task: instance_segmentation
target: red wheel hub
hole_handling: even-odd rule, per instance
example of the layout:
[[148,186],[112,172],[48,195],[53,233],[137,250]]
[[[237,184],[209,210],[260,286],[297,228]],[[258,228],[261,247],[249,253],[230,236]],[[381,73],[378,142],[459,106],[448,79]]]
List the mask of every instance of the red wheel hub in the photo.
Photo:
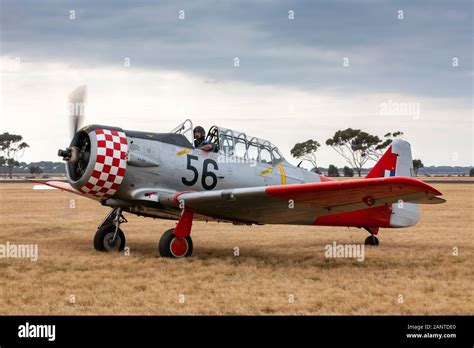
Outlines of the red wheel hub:
[[186,240],[176,237],[174,237],[171,242],[170,245],[170,250],[173,256],[177,257],[181,257],[185,256],[185,255],[188,250],[188,244]]

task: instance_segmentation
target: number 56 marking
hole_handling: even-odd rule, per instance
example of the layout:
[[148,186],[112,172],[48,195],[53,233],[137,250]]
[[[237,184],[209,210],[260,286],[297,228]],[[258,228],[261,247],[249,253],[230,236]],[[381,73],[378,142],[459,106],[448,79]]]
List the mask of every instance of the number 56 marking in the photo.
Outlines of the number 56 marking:
[[[205,159],[203,163],[203,172],[201,180],[201,184],[205,190],[212,190],[217,184],[217,177],[215,173],[208,169],[210,163],[214,169],[214,170],[218,170],[218,165],[214,160],[210,159]],[[182,183],[187,186],[193,186],[198,181],[199,173],[196,167],[192,165],[192,160],[199,160],[198,156],[191,155],[187,155],[187,164],[186,169],[187,169],[193,172],[193,179],[189,180],[182,176]],[[212,178],[212,182],[209,186],[206,181],[208,177]]]

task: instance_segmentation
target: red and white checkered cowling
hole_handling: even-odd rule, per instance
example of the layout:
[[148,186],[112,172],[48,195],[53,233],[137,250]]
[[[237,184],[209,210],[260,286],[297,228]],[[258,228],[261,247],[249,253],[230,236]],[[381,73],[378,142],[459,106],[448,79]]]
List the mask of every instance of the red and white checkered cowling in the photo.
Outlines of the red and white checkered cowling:
[[101,129],[97,129],[90,132],[89,136],[91,140],[91,146],[97,145],[95,159],[91,157],[89,165],[94,167],[87,181],[77,190],[85,194],[94,196],[102,199],[112,197],[118,190],[124,178],[126,169],[128,150],[127,138],[124,132],[115,130]]

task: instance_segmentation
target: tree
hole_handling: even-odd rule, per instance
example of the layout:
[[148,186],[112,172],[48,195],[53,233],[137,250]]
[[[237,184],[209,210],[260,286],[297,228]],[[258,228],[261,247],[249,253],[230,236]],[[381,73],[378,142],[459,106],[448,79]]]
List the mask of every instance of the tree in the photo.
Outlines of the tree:
[[24,143],[21,135],[16,135],[10,134],[7,132],[0,135],[0,150],[4,156],[2,156],[8,169],[10,179],[12,178],[12,174],[13,168],[19,164],[18,160],[23,154],[25,149],[30,146],[25,142]]
[[332,138],[326,140],[326,145],[330,146],[347,161],[347,162],[361,177],[361,172],[364,165],[368,160],[372,159],[371,156],[375,151],[377,146],[381,143],[381,139],[376,136],[369,134],[358,129],[347,128],[347,129],[337,131]]
[[328,176],[331,177],[339,177],[340,175],[337,167],[331,164],[330,166],[329,164],[328,172]]
[[31,174],[36,175],[42,174],[43,172],[43,170],[38,166],[31,166],[29,169]]
[[312,166],[317,168],[317,163],[316,152],[321,145],[316,141],[311,139],[301,143],[297,143],[290,152],[292,156],[296,158],[301,160],[311,162]]
[[[2,174],[3,172],[3,168],[6,164],[6,159],[2,156],[0,156],[0,167],[2,170]],[[6,178],[6,175],[5,176]]]
[[469,172],[469,176],[472,177],[474,177],[474,168],[471,168]]
[[415,159],[411,162],[413,163],[413,167],[415,175],[416,177],[418,174],[419,169],[424,167],[424,165],[420,159]]
[[369,149],[369,158],[375,161],[378,161],[385,151],[386,148],[392,143],[393,139],[403,135],[404,133],[400,131],[396,131],[392,133],[390,132],[385,134],[384,137],[385,140],[381,140],[379,144],[373,148]]
[[354,172],[353,169],[352,169],[347,166],[346,165],[343,169],[344,178],[345,177],[352,177],[354,176]]

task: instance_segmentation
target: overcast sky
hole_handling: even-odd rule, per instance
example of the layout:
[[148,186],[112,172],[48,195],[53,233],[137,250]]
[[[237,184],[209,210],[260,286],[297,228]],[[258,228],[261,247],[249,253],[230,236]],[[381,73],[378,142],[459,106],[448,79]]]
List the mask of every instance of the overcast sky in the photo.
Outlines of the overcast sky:
[[[422,159],[425,165],[473,165],[473,30],[472,1],[257,1],[20,1],[0,0],[1,8],[1,119],[0,130],[23,135],[30,146],[21,160],[58,160],[57,149],[68,145],[70,140],[66,99],[69,92],[80,84],[88,84],[89,92],[85,123],[116,125],[128,129],[164,132],[188,117],[207,128],[214,124],[243,131],[269,140],[278,146],[290,162],[297,163],[288,152],[294,144],[312,138],[323,144],[336,130],[349,127],[362,129],[380,136],[389,131],[400,130],[411,144],[414,157]],[[346,163],[330,148],[323,146],[318,152],[319,165],[326,167],[331,163],[341,166]]]

